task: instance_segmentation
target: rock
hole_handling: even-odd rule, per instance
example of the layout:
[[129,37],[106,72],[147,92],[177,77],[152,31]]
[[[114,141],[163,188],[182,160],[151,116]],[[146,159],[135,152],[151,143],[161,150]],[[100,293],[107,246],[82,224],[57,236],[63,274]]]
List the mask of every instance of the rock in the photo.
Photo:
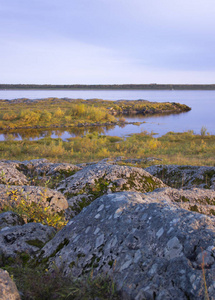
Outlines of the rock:
[[29,183],[25,175],[17,170],[18,166],[18,163],[14,162],[12,162],[0,161],[0,184],[23,185],[28,185]]
[[21,226],[17,225],[10,228],[3,228],[0,232],[0,266],[4,265],[6,261],[7,262],[12,262],[16,257],[29,258],[34,256],[44,245],[47,242],[54,236],[56,231],[53,227],[43,225],[39,223],[29,223]]
[[215,167],[199,166],[189,166],[169,165],[155,165],[144,169],[154,176],[160,178],[163,182],[172,187],[178,188],[182,187],[187,188],[195,187],[206,188],[215,190]]
[[206,189],[195,188],[187,189],[189,190],[181,189],[165,188],[161,188],[147,195],[152,199],[152,201],[158,197],[161,199],[169,199],[169,201],[175,202],[176,205],[180,207],[188,210],[209,215],[215,215],[215,191]]
[[133,191],[148,192],[160,187],[165,187],[162,181],[152,176],[147,172],[140,168],[124,166],[114,165],[110,164],[103,160],[96,164],[88,166],[79,171],[73,175],[60,182],[56,189],[60,191],[67,197],[71,211],[71,214],[75,215],[81,211],[81,210],[95,199],[103,194],[117,192],[126,190]]
[[63,195],[63,194],[55,190],[50,189],[48,188],[33,186],[11,186],[9,187],[5,185],[0,185],[0,190],[1,204],[10,202],[13,203],[20,200],[21,199],[23,199],[28,203],[34,202],[39,204],[40,202],[45,207],[50,206],[54,211],[59,212],[63,211],[68,208],[68,203],[66,199]]
[[2,228],[9,227],[10,227],[18,225],[24,225],[25,222],[24,221],[19,215],[11,211],[6,211],[8,212],[0,213],[0,231]]
[[70,176],[76,172],[76,171],[81,169],[81,168],[75,165],[67,163],[51,163],[47,161],[49,160],[43,159],[34,159],[27,161],[19,162],[19,169],[27,176],[33,179],[34,177],[39,178],[44,180],[44,183],[49,180],[53,180],[53,179],[57,178],[60,180],[64,179],[69,176]]
[[10,277],[7,271],[0,269],[0,292],[1,300],[21,300],[19,293],[15,284]]
[[204,299],[204,286],[202,268],[203,258],[206,254],[204,267],[209,299],[213,299],[215,292],[214,276],[215,264],[214,260],[215,254],[215,217],[191,212],[181,208],[167,196],[160,197],[159,190],[152,193],[122,192],[105,195],[95,200],[79,214],[75,217],[50,241],[42,249],[38,260],[48,259],[50,269],[53,263],[62,269],[65,276],[69,274],[78,277],[93,271],[94,275],[104,272],[112,276],[118,289],[122,291],[124,299],[192,299]]

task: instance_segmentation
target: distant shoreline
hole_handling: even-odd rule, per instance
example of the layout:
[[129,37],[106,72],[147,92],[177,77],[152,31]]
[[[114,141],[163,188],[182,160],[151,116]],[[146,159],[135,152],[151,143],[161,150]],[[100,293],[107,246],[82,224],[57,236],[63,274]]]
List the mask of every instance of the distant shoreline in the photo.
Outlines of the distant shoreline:
[[122,84],[116,85],[118,84],[110,85],[83,85],[79,84],[67,85],[58,85],[42,84],[44,85],[38,84],[0,84],[0,90],[36,90],[34,89],[41,90],[215,90],[215,84]]

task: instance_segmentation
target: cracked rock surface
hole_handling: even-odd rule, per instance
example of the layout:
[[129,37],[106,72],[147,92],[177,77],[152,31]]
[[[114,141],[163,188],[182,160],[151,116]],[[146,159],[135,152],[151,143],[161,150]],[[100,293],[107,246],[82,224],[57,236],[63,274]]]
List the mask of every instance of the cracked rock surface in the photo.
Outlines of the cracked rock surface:
[[82,210],[81,209],[103,194],[130,190],[128,191],[149,192],[154,190],[154,189],[167,186],[162,181],[140,168],[125,166],[113,165],[103,161],[96,164],[88,166],[77,172],[73,175],[60,182],[56,189],[60,191],[67,197],[72,216],[78,213]]
[[14,259],[24,253],[29,256],[33,257],[44,245],[47,242],[55,235],[55,229],[52,227],[40,224],[41,223],[29,223],[21,226],[19,225],[11,227],[5,227],[0,230],[0,266],[4,265],[8,259]]
[[18,214],[11,211],[7,211],[0,214],[0,230],[5,227],[10,227],[18,225],[24,225],[25,222],[24,221],[21,216],[18,215]]
[[19,164],[17,162],[9,161],[11,162],[0,161],[0,184],[22,185],[28,185],[29,183],[27,178],[23,173],[19,172],[17,168],[18,168]]
[[159,190],[152,193],[123,192],[105,195],[97,199],[74,218],[49,242],[42,248],[40,259],[47,258],[51,267],[53,261],[63,268],[64,276],[70,273],[78,277],[89,272],[93,269],[94,273],[108,272],[114,279],[118,288],[123,292],[123,299],[156,299],[160,300],[167,299],[204,299],[204,286],[201,267],[203,254],[205,259],[206,280],[210,299],[215,295],[214,273],[215,269],[215,218],[183,209],[173,203],[169,197],[159,197]]

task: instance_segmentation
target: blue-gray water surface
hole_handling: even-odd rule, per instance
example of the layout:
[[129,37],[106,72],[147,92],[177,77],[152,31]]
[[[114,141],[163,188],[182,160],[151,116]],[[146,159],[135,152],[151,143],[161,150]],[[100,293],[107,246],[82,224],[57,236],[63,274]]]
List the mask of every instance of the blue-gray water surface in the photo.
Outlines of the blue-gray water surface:
[[[122,99],[127,100],[134,100],[143,99],[151,101],[164,102],[178,102],[190,106],[192,110],[185,113],[171,115],[151,116],[143,117],[139,116],[126,118],[128,121],[147,122],[138,126],[129,124],[123,127],[116,126],[111,128],[100,128],[99,131],[102,134],[121,136],[126,136],[133,133],[139,133],[144,130],[157,133],[156,137],[163,135],[169,131],[182,132],[189,130],[193,130],[196,133],[200,133],[202,127],[204,126],[210,134],[215,134],[215,119],[214,115],[215,109],[215,91],[205,91],[201,90],[193,91],[182,90],[184,91],[172,90],[162,91],[158,90],[154,91],[138,90],[0,90],[0,99],[14,99],[21,98],[38,99],[51,97],[66,98],[75,98],[90,99],[95,98],[109,100],[118,100]],[[31,139],[37,139],[45,136],[60,137],[64,140],[70,137],[78,135],[82,135],[89,131],[87,129],[83,129],[76,132],[69,130],[56,130],[35,132]],[[13,136],[17,139],[21,139],[26,136],[26,133],[20,133],[16,132]],[[0,140],[7,138],[7,134],[0,134]],[[89,130],[93,131],[98,130],[95,128]]]

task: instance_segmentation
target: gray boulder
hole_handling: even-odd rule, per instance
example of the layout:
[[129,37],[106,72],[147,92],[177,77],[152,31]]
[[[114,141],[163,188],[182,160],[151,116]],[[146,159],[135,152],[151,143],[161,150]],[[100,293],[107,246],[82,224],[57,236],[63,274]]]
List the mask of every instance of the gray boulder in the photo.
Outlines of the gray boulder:
[[16,286],[12,279],[10,277],[7,271],[0,269],[0,294],[1,300],[21,300],[21,298],[18,291]]
[[20,226],[19,225],[11,227],[6,227],[0,230],[0,266],[4,266],[6,262],[11,262],[18,257],[22,256],[24,253],[25,257],[33,257],[44,245],[47,242],[54,236],[56,232],[53,227],[43,225],[39,223],[30,223]]
[[49,180],[51,181],[57,178],[59,182],[60,181],[73,174],[77,171],[81,169],[81,168],[75,165],[67,163],[50,163],[48,160],[44,159],[34,159],[32,160],[19,162],[19,169],[27,176],[32,179],[36,178],[44,181],[44,183]]
[[17,170],[19,164],[16,162],[12,162],[0,161],[0,184],[17,185],[27,185],[29,184],[28,180],[25,175],[21,172]]
[[154,190],[154,189],[167,186],[162,181],[140,168],[125,166],[113,165],[103,161],[86,167],[69,177],[59,183],[57,190],[62,192],[67,197],[71,212],[72,215],[79,213],[84,207],[88,205],[94,200],[103,194],[123,191],[130,190],[128,191],[149,192]]
[[211,189],[215,190],[215,167],[199,166],[191,166],[187,165],[183,166],[177,165],[155,165],[144,169],[154,176],[160,178],[163,182],[172,187],[177,188],[186,187],[184,188],[197,187]]
[[[50,269],[54,261],[57,266],[62,268],[65,276],[69,274],[79,277],[92,271],[94,275],[104,272],[112,276],[118,289],[122,291],[124,299],[155,299],[159,300],[168,299],[178,299],[203,300],[205,295],[204,280],[206,281],[209,299],[213,299],[215,292],[214,276],[215,268],[215,217],[207,216],[180,208],[178,204],[174,204],[168,196],[161,197],[158,189],[156,197],[156,192],[144,194],[135,192],[123,192],[104,195],[93,202],[71,221],[49,242],[43,248],[40,254],[39,260],[48,259]],[[202,265],[205,271],[205,277],[203,276]]]
[[0,231],[2,228],[9,227],[10,227],[18,225],[24,225],[25,222],[24,221],[21,216],[11,211],[7,211],[7,212],[0,213]]
[[0,198],[1,204],[8,203],[8,202],[13,203],[20,200],[20,199],[24,199],[26,202],[30,203],[34,202],[42,205],[45,207],[50,206],[54,211],[59,212],[66,210],[68,207],[68,203],[66,199],[63,194],[55,190],[50,189],[48,188],[33,186],[11,186],[9,187],[5,185],[0,185]]

